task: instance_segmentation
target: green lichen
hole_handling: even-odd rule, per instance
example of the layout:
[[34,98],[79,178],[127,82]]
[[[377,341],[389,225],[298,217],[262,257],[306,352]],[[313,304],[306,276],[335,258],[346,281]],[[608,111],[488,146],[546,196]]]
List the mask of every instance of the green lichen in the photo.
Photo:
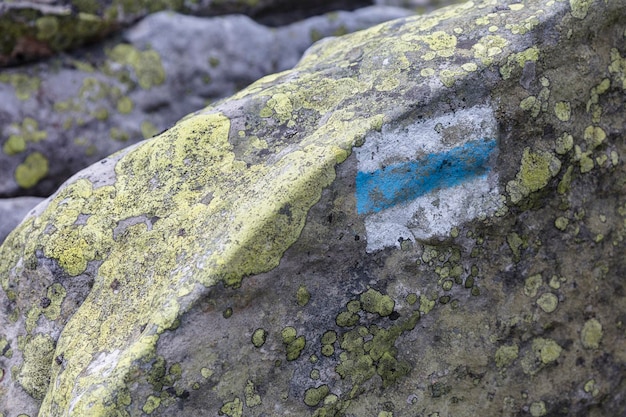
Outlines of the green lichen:
[[161,59],[157,52],[153,50],[149,50],[141,51],[129,44],[117,44],[109,53],[110,60],[129,67],[133,69],[137,82],[141,88],[147,90],[164,83],[166,75],[162,65]]
[[517,203],[532,193],[544,188],[552,177],[556,176],[560,170],[561,166],[561,161],[551,153],[546,151],[539,151],[535,152],[526,147],[523,154],[520,169],[515,180],[509,182],[506,187],[512,202]]
[[129,140],[130,139],[130,135],[126,132],[116,127],[112,127],[110,130],[110,137],[115,141],[121,142],[125,142]]
[[16,96],[19,100],[23,101],[28,100],[31,96],[33,94],[39,90],[41,83],[41,79],[37,77],[32,77],[28,75],[20,73],[0,73],[0,82],[9,84],[14,87]]
[[167,367],[166,362],[163,356],[158,356],[152,364],[147,380],[151,384],[155,391],[161,391],[163,387],[164,383],[164,378],[166,374]]
[[559,357],[562,351],[562,349],[554,340],[542,338],[535,338],[532,343],[532,348],[535,353],[544,365],[556,361]]
[[545,416],[547,412],[545,402],[543,401],[537,401],[532,403],[531,404],[529,410],[532,417],[540,417]]
[[529,297],[535,297],[539,289],[543,284],[543,280],[541,274],[534,274],[525,280],[524,290],[524,294]]
[[325,332],[321,339],[321,341],[322,345],[329,345],[335,343],[337,340],[337,334],[334,330],[330,330],[326,332]]
[[564,121],[569,121],[571,116],[571,106],[569,102],[562,101],[556,103],[554,109],[555,114],[559,120]]
[[569,219],[565,218],[567,217],[560,216],[555,219],[555,227],[560,230],[563,231],[566,229],[569,223]]
[[15,155],[22,152],[26,150],[26,142],[22,136],[11,135],[3,145],[3,151],[6,155],[10,156]]
[[262,400],[255,387],[254,383],[250,379],[246,383],[244,394],[245,403],[247,407],[252,408],[262,404]]
[[211,370],[207,368],[203,367],[201,370],[201,374],[203,378],[207,379],[211,377],[212,376],[214,372]]
[[592,0],[569,0],[572,16],[579,19],[584,19],[587,15],[590,8],[593,2]]
[[568,134],[569,133],[564,133],[556,139],[556,146],[555,151],[556,149],[557,154],[561,155],[565,154],[570,151],[573,147],[574,142],[572,135]]
[[105,108],[100,108],[96,109],[92,114],[94,118],[101,121],[105,121],[108,119],[109,115],[108,110]]
[[44,16],[36,20],[35,24],[37,28],[37,39],[45,41],[50,39],[54,37],[57,33],[59,29],[59,22],[57,18],[53,16]]
[[48,288],[45,299],[41,301],[45,306],[44,308],[42,304],[43,309],[43,313],[45,317],[49,320],[55,320],[59,318],[61,311],[61,305],[65,299],[67,293],[64,287],[59,283],[54,283]]
[[377,314],[383,317],[388,316],[393,312],[395,306],[395,302],[391,297],[384,295],[377,291],[373,289],[369,289],[360,296],[360,300],[363,310],[368,312]]
[[19,164],[16,168],[15,173],[15,182],[21,187],[26,189],[31,188],[38,184],[48,173],[49,167],[48,160],[41,152],[33,152],[27,156],[23,163]]
[[546,313],[552,313],[557,309],[558,305],[558,298],[555,294],[547,292],[549,293],[544,293],[539,296],[536,302],[539,307]]
[[621,56],[618,49],[612,47],[611,52],[611,63],[608,69],[610,74],[611,74],[617,79],[618,83],[622,90],[626,90],[626,57]]
[[24,346],[20,348],[24,357],[24,361],[17,377],[17,380],[27,393],[33,397],[39,400],[43,398],[47,390],[51,374],[50,365],[53,359],[55,348],[54,342],[49,335],[38,334],[24,338]]
[[518,345],[515,344],[511,345],[504,345],[499,347],[496,352],[495,357],[495,363],[498,368],[502,368],[510,366],[519,356],[519,349]]
[[330,330],[325,332],[321,339],[321,352],[323,356],[330,357],[335,353],[335,349],[334,344],[337,340],[337,334],[334,330]]
[[117,105],[117,111],[122,114],[128,114],[132,112],[133,108],[133,104],[132,100],[128,97],[122,97],[118,100]]
[[584,386],[583,387],[584,391],[591,394],[591,395],[595,397],[599,394],[599,389],[598,389],[596,381],[593,379],[589,379],[591,380],[586,381]]
[[10,346],[10,342],[4,337],[0,337],[0,352],[2,352],[2,356],[3,356],[10,359],[11,358],[13,354],[13,350]]
[[586,321],[581,331],[581,335],[580,336],[583,347],[587,349],[598,349],[601,340],[603,335],[603,328],[601,323],[597,319],[593,318]]
[[286,357],[288,361],[293,361],[299,358],[302,352],[306,345],[306,340],[304,336],[297,336],[296,329],[290,326],[286,326],[281,332],[281,336],[284,343],[286,347]]
[[158,130],[157,127],[151,122],[146,120],[141,123],[141,128],[142,136],[146,139],[150,138],[158,134]]
[[306,286],[302,285],[298,288],[296,295],[297,304],[300,306],[305,306],[309,302],[311,295],[307,289]]
[[274,115],[276,116],[280,124],[283,124],[292,119],[293,105],[288,95],[283,93],[279,93],[272,96],[267,102],[266,107],[263,108],[259,114],[262,117],[270,117]]
[[434,58],[434,56],[449,57],[454,54],[457,43],[457,37],[442,31],[436,31],[428,35],[423,36],[422,39],[428,46],[434,54],[432,57],[429,55],[421,57],[426,60]]
[[411,293],[406,296],[406,301],[409,305],[413,305],[418,301],[418,297],[417,294],[413,293]]
[[232,401],[225,403],[220,409],[220,413],[225,415],[229,417],[243,417],[243,404],[239,397],[235,397]]
[[[507,23],[504,27],[512,32],[510,33],[522,35],[527,33],[535,28],[540,22],[538,16],[530,16],[525,18],[519,22],[511,23]],[[513,10],[515,10],[514,6],[518,6],[518,4],[512,4],[508,6]]]
[[3,152],[8,155],[14,155],[22,152],[26,150],[28,143],[37,143],[46,139],[48,133],[44,130],[39,130],[38,122],[34,119],[29,117],[25,117],[21,125],[14,123],[9,126],[9,131],[14,133],[10,135],[8,139],[3,146]]
[[487,66],[492,64],[495,58],[503,52],[503,48],[509,44],[509,41],[498,35],[488,35],[479,39],[477,43],[472,46],[473,53],[475,58],[480,60],[483,65]]
[[[340,361],[335,370],[342,378],[350,380],[354,385],[358,386],[378,374],[382,380],[383,387],[389,386],[410,371],[410,364],[397,359],[397,353],[394,346],[397,339],[402,333],[412,330],[416,325],[421,313],[416,312],[400,323],[386,329],[373,325],[368,328],[361,326],[346,332],[342,335],[340,346],[343,351],[340,355]],[[371,340],[365,341],[364,337],[368,337],[373,336]]]
[[310,388],[305,391],[304,402],[307,406],[313,407],[317,406],[329,393],[329,389],[327,385],[322,385],[316,388]]
[[583,137],[587,145],[587,150],[593,150],[602,144],[606,138],[606,134],[602,128],[597,126],[589,126],[585,129]]
[[153,395],[149,395],[151,396],[148,396],[142,408],[143,411],[147,414],[152,414],[161,404],[161,398]]
[[571,164],[567,169],[557,187],[557,192],[562,195],[567,193],[569,190],[571,186],[572,179],[573,167]]
[[318,41],[324,37],[322,33],[318,30],[314,28],[313,27],[310,31],[310,37],[311,43],[314,43]]
[[522,69],[523,69],[527,62],[536,62],[539,58],[539,50],[535,45],[519,53],[511,54],[507,59],[507,63],[501,66],[499,71],[502,76],[504,80],[511,78],[512,75],[516,67]]
[[253,345],[257,348],[259,348],[263,346],[266,340],[267,336],[267,332],[266,330],[261,328],[257,328],[253,333],[251,339]]

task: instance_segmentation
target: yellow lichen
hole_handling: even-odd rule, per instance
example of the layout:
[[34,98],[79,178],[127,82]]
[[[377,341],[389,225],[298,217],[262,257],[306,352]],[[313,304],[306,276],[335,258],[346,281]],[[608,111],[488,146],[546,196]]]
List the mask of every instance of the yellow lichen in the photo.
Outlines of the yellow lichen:
[[0,82],[9,84],[13,86],[15,90],[16,96],[19,100],[28,100],[34,92],[35,93],[40,87],[42,81],[37,77],[33,77],[20,73],[0,73]]
[[555,176],[560,170],[561,166],[561,161],[551,153],[543,151],[533,152],[527,147],[524,151],[520,168],[515,180],[511,181],[507,184],[507,189],[513,202],[516,203],[531,193],[539,190],[545,187],[551,178]]
[[594,0],[569,0],[572,16],[573,16],[579,19],[583,19],[586,17],[590,7]]
[[23,188],[30,188],[34,186],[47,175],[49,167],[47,158],[39,152],[34,152],[27,156],[23,163],[18,165],[15,172],[15,180],[18,185]]
[[436,55],[442,57],[449,57],[453,55],[456,47],[457,41],[456,36],[447,34],[446,32],[441,31],[437,31],[423,37],[423,41],[429,46],[431,50],[435,51]]
[[556,115],[559,120],[564,121],[569,121],[571,116],[571,107],[569,102],[562,101],[556,103],[554,109]]
[[24,358],[23,364],[17,377],[18,382],[30,395],[39,400],[43,398],[47,390],[50,377],[50,366],[54,353],[54,342],[51,337],[47,335],[38,334],[34,336],[28,336],[25,341],[25,346],[22,350]]
[[165,80],[165,72],[160,57],[156,51],[152,50],[141,51],[129,44],[118,44],[110,51],[109,56],[113,61],[121,64],[130,66],[134,70],[139,86],[144,89],[148,89],[163,84]]
[[491,65],[495,57],[503,52],[503,48],[510,42],[503,37],[496,35],[487,35],[480,39],[477,43],[472,46],[473,54],[476,59],[480,59],[483,65]]
[[581,331],[581,341],[584,348],[589,349],[596,349],[598,348],[603,335],[603,329],[601,323],[597,319],[593,318],[586,321]]

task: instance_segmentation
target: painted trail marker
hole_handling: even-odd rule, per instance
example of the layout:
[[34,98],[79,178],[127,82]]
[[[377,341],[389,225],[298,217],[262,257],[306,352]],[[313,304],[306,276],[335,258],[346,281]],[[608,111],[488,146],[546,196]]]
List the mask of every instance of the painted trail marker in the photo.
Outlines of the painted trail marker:
[[492,168],[493,157],[497,152],[497,123],[489,106],[477,106],[465,110],[415,123],[401,128],[383,127],[382,131],[369,134],[363,146],[355,149],[358,162],[358,172],[356,176],[356,200],[358,213],[364,215],[367,234],[367,251],[371,252],[390,246],[399,246],[401,240],[421,240],[447,235],[454,226],[481,216],[492,214],[502,205],[498,188],[497,174]]

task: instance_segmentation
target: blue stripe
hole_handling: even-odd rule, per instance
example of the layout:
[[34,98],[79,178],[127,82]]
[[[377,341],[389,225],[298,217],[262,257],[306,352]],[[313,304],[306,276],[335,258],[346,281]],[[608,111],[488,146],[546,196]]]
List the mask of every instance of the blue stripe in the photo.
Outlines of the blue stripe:
[[371,172],[358,172],[356,176],[356,190],[357,210],[359,214],[375,213],[402,203],[413,200],[432,191],[455,186],[472,179],[486,175],[491,169],[487,164],[490,156],[496,148],[496,139],[483,138],[478,140],[471,141],[445,152],[430,154],[418,160],[396,164]]

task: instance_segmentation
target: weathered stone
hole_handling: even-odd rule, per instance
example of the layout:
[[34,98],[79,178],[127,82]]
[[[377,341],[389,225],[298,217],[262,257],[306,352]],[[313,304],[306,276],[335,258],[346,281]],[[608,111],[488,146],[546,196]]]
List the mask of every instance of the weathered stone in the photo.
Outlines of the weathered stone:
[[626,7],[622,2],[534,1],[518,3],[487,0],[441,10],[428,16],[403,19],[314,46],[293,70],[266,77],[230,98],[187,117],[157,137],[124,150],[76,175],[12,233],[0,248],[2,379],[1,411],[5,414],[100,416],[109,415],[313,415],[404,416],[446,414],[464,416],[566,415],[571,416],[625,415],[625,294],[623,280],[626,224],[624,116]]
[[410,11],[389,7],[373,7],[351,12],[340,12],[310,19],[277,29],[261,26],[245,16],[229,16],[210,19],[164,12],[150,15],[125,33],[125,42],[120,40],[92,48],[91,53],[59,58],[35,65],[3,71],[0,76],[0,197],[27,195],[48,196],[72,174],[122,148],[163,131],[185,115],[205,106],[210,102],[231,94],[267,74],[291,68],[313,42],[323,37],[352,32],[388,20],[410,15]]

